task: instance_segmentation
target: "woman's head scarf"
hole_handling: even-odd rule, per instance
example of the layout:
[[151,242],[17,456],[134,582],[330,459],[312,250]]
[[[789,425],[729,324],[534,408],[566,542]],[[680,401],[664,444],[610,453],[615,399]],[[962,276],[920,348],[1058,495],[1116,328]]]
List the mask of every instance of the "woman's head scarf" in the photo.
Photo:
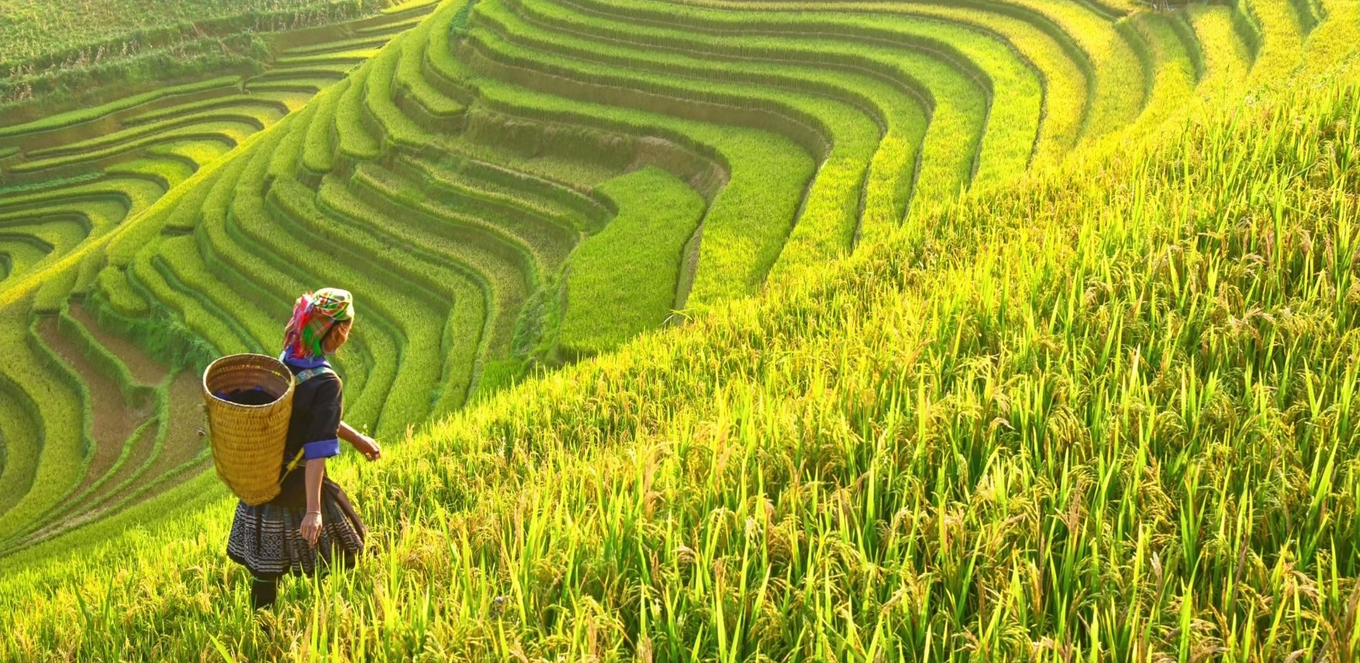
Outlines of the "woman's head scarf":
[[333,288],[325,288],[312,293],[306,293],[296,300],[291,319],[285,330],[285,355],[297,359],[317,358],[324,355],[323,340],[334,324],[353,319],[354,307],[351,293],[345,290]]

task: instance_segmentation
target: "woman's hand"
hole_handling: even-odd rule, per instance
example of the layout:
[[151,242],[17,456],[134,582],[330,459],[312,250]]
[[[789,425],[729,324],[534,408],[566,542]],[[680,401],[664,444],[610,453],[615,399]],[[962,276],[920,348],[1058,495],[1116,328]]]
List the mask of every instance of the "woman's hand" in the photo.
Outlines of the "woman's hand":
[[358,441],[352,445],[360,452],[371,461],[375,461],[381,459],[381,450],[377,441],[370,437],[366,436],[360,436]]
[[300,531],[302,538],[308,542],[310,546],[315,547],[318,541],[322,526],[322,519],[320,511],[309,511],[304,517],[301,524]]
[[339,425],[337,432],[338,437],[350,443],[354,448],[365,456],[371,461],[380,459],[381,451],[377,442],[372,438],[359,432],[352,427],[342,421]]

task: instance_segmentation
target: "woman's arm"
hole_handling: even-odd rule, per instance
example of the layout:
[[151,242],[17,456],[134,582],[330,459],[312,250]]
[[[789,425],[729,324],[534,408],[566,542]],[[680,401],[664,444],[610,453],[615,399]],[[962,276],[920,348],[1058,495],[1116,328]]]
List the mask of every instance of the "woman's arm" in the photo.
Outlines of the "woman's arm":
[[306,461],[305,478],[305,489],[307,504],[307,512],[302,521],[300,532],[301,536],[313,547],[317,544],[322,525],[321,508],[321,490],[325,469],[325,458],[317,458]]
[[381,456],[381,450],[377,442],[372,438],[362,434],[342,421],[338,428],[338,437],[349,443],[358,451],[371,460],[378,460]]

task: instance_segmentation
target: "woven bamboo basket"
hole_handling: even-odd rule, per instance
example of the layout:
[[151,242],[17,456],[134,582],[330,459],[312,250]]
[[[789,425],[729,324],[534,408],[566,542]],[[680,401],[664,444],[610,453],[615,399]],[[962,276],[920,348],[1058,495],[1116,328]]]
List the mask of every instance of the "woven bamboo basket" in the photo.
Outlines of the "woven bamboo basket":
[[[276,358],[255,354],[237,354],[219,358],[208,366],[203,378],[203,393],[208,422],[208,435],[217,474],[237,496],[250,505],[263,504],[279,493],[279,477],[291,414],[295,380],[290,370]],[[232,402],[219,396],[258,387],[274,400],[266,404],[248,405]]]

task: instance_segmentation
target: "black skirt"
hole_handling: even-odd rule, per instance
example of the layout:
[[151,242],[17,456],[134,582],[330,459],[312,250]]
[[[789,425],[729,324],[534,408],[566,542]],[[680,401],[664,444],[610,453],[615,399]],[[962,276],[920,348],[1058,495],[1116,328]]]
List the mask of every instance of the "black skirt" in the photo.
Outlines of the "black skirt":
[[306,513],[306,506],[294,507],[266,503],[256,506],[238,503],[228,542],[227,553],[232,560],[244,566],[256,577],[268,579],[290,574],[308,575],[335,564],[350,568],[362,552],[367,532],[344,492],[337,484],[327,479],[322,483],[321,498],[322,528],[315,548],[302,538],[299,528]]

